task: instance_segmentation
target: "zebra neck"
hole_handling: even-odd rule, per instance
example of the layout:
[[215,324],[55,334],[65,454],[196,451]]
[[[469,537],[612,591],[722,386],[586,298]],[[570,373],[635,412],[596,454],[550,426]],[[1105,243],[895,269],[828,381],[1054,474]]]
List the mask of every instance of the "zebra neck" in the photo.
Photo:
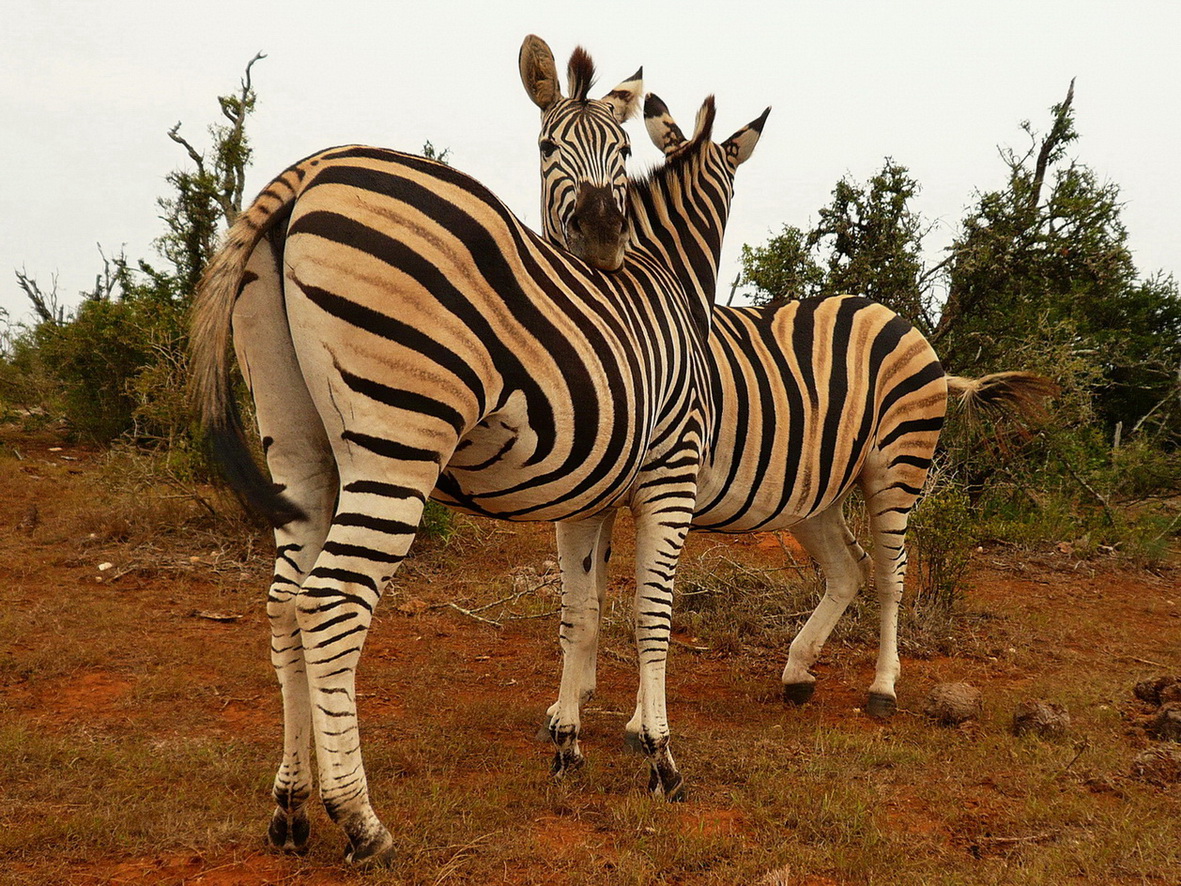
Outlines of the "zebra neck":
[[732,190],[732,175],[721,158],[708,151],[691,151],[688,156],[676,157],[644,178],[632,181],[629,191],[629,216],[631,227],[630,251],[637,255],[645,255],[668,270],[684,290],[696,315],[699,311],[707,329],[711,306],[714,302],[723,234],[728,217]]

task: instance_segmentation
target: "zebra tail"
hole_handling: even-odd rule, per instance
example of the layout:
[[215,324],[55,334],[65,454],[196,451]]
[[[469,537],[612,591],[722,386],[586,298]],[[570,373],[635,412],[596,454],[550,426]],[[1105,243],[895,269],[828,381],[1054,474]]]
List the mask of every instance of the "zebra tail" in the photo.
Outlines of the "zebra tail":
[[203,436],[207,454],[246,507],[260,514],[276,527],[306,516],[262,471],[249,446],[234,393],[230,357],[233,309],[244,282],[247,264],[258,241],[289,213],[296,191],[285,180],[290,170],[272,183],[237,220],[226,234],[226,241],[205,270],[195,298],[190,320],[190,396]]
[[946,376],[949,395],[958,399],[960,406],[970,419],[985,412],[1001,415],[1014,415],[1031,421],[1044,421],[1047,417],[1045,401],[1059,394],[1060,386],[1051,379],[1032,373],[1020,371],[1006,371],[973,378]]

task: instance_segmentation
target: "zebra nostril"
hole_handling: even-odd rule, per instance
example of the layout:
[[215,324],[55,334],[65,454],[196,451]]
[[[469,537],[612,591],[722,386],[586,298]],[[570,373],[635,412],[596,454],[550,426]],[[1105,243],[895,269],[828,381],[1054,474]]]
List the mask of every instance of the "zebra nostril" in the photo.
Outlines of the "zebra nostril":
[[576,215],[572,215],[568,225],[569,230],[574,233],[582,233],[582,226],[579,217]]

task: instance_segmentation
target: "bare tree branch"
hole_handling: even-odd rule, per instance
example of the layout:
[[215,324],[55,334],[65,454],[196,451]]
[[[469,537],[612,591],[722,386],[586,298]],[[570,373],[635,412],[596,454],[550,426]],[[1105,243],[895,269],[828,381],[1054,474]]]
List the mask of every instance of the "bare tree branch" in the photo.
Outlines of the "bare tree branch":
[[1043,141],[1036,162],[1035,171],[1029,203],[1029,208],[1034,211],[1038,205],[1048,163],[1054,151],[1067,135],[1069,131],[1070,111],[1074,94],[1074,79],[1072,77],[1065,100],[1058,108],[1056,117],[1050,132]]
[[58,304],[57,285],[57,276],[53,274],[51,289],[47,292],[43,292],[36,280],[32,278],[23,270],[15,271],[18,287],[24,291],[32,304],[35,313],[41,321],[54,325],[60,325],[64,319],[64,308]]
[[[224,99],[220,103],[223,114],[231,123],[230,131],[224,140],[226,144],[237,145],[241,143],[246,119],[253,107],[254,99],[251,77],[251,69],[256,62],[267,57],[264,53],[258,52],[247,65],[240,86],[240,93],[235,101]],[[227,223],[232,225],[241,209],[245,180],[244,163],[231,162],[227,164],[223,172],[223,179],[220,183],[218,200]]]
[[169,138],[180,145],[185,148],[189,156],[197,166],[198,172],[201,175],[204,171],[204,157],[183,137],[179,135],[179,130],[182,124],[179,120],[168,132]]

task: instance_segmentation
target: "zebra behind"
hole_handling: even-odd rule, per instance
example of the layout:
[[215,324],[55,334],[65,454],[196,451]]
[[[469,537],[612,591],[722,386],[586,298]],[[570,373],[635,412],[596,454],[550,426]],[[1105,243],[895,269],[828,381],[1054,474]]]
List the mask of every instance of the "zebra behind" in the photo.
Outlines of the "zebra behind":
[[[800,704],[811,697],[816,679],[810,671],[832,629],[863,583],[873,575],[881,607],[879,655],[866,709],[875,716],[888,716],[896,707],[898,611],[906,568],[905,536],[909,514],[920,496],[944,420],[949,393],[966,402],[1032,414],[1057,387],[1041,377],[1019,372],[998,373],[977,379],[946,377],[934,351],[918,331],[887,307],[853,295],[798,301],[777,308],[713,306],[708,352],[713,408],[710,452],[701,469],[693,529],[725,533],[790,529],[821,567],[826,577],[826,594],[792,644],[782,678],[786,700]],[[650,138],[672,160],[688,142],[660,100],[650,95],[644,110]],[[585,700],[595,691],[594,631],[582,626],[590,648],[565,660],[561,685],[575,684]],[[856,485],[867,501],[875,557],[865,553],[845,523],[842,503]],[[602,563],[610,550],[611,526],[609,522],[589,545]],[[661,230],[669,225],[655,214],[633,216],[632,225]],[[561,229],[547,221],[545,233],[552,243],[567,243]],[[598,574],[597,594],[602,600],[607,578],[605,567]],[[640,722],[634,717],[626,729],[634,736]]]
[[[627,259],[610,275],[545,243],[476,181],[446,166],[399,152],[361,146],[328,149],[295,164],[271,182],[231,229],[199,292],[192,333],[195,391],[203,420],[235,486],[276,522],[276,569],[268,598],[273,660],[284,696],[284,754],[274,785],[271,843],[297,851],[307,844],[313,740],[324,805],[349,837],[352,861],[377,861],[393,852],[394,840],[370,807],[357,727],[354,675],[374,607],[407,552],[428,496],[468,512],[506,519],[559,521],[570,538],[594,533],[622,505],[636,515],[641,687],[640,739],[648,751],[654,790],[676,798],[682,783],[669,748],[664,682],[672,582],[692,509],[710,411],[704,349],[721,239],[735,170],[755,147],[765,115],[718,147],[705,124],[699,148],[626,194],[630,213],[640,203],[686,219],[684,233],[700,253],[690,265],[669,264],[660,244],[610,219],[601,197],[579,204],[580,186],[573,186],[575,226],[607,243],[601,264],[612,266],[610,240],[631,235]],[[584,54],[570,65],[570,98],[551,95],[542,121],[561,119],[560,102],[600,121],[594,131],[602,168],[621,170],[626,139],[619,125],[638,103],[638,77],[596,101],[586,97],[593,69]],[[227,351],[232,332],[234,349],[254,399],[270,480],[252,463],[233,407]],[[577,707],[552,722],[558,772],[579,763]],[[701,187],[711,194],[705,215],[681,201]],[[595,571],[563,554],[563,572]]]

